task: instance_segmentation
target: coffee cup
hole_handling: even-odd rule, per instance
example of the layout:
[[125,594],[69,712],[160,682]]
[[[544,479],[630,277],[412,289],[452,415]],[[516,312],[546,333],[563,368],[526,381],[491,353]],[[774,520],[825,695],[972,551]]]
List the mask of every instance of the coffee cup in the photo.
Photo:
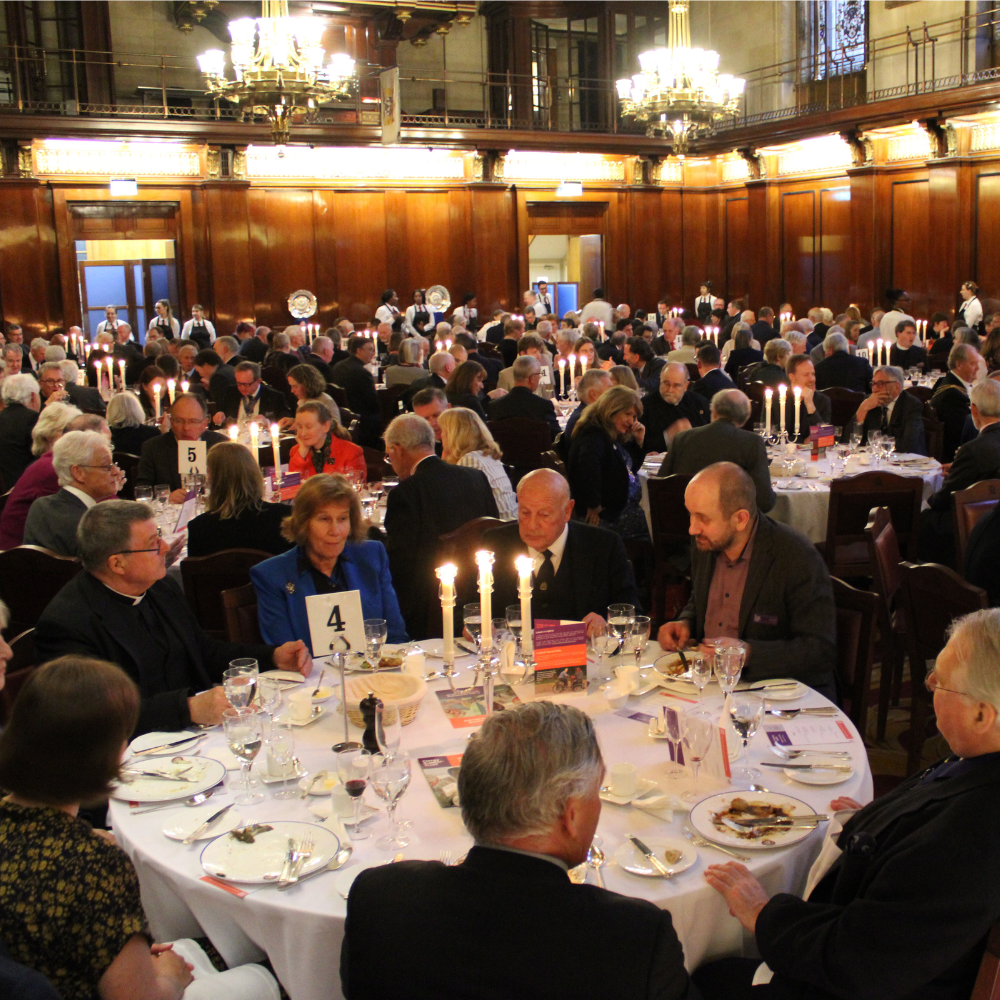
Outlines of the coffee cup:
[[609,773],[609,782],[612,796],[627,797],[634,795],[637,787],[637,771],[634,765],[627,763],[619,763],[611,766]]
[[816,479],[820,477],[819,469],[813,466],[809,466],[811,467],[807,467],[803,474],[807,478],[812,479]]
[[331,789],[331,796],[332,810],[334,814],[342,818],[351,818],[353,815],[353,802],[343,785],[338,784]]
[[289,713],[293,721],[302,722],[308,721],[312,717],[313,708],[310,690],[301,690],[293,693],[289,695],[288,700]]
[[630,693],[629,688],[623,686],[617,681],[604,688],[603,693],[611,708],[614,710],[621,708],[626,704]]
[[639,672],[637,667],[633,664],[624,664],[615,668],[615,673],[618,680],[618,685],[624,690],[630,693],[638,689],[639,685]]

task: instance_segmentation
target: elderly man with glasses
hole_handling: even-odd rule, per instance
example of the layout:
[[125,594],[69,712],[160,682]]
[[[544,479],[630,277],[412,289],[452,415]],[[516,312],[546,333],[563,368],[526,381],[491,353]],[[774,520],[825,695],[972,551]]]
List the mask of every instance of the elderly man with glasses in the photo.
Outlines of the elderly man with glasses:
[[904,391],[904,377],[902,369],[894,366],[882,366],[875,370],[871,384],[873,393],[861,402],[855,416],[856,421],[863,426],[865,444],[870,431],[880,431],[893,437],[898,452],[926,455],[927,451],[923,421],[923,403],[916,397]]
[[678,433],[691,428],[707,425],[710,421],[710,406],[704,397],[690,389],[690,375],[685,363],[673,361],[664,365],[659,372],[658,391],[648,393],[642,398],[643,414],[642,422],[646,429],[643,445],[643,454],[663,452]]
[[804,899],[786,893],[771,897],[753,875],[739,862],[709,866],[705,876],[754,939],[766,968],[755,959],[726,959],[701,968],[694,977],[706,1000],[852,997],[858,1000],[965,1000],[971,995],[990,929],[1000,917],[1000,898],[995,891],[1000,870],[1000,714],[1000,610],[990,609],[968,615],[954,622],[950,638],[927,679],[938,727],[951,751],[947,757],[866,806],[838,797],[829,806],[837,815],[808,880]]
[[56,595],[44,611],[35,629],[35,644],[40,663],[71,653],[116,662],[139,686],[142,696],[136,733],[179,730],[191,724],[218,725],[229,702],[219,684],[231,659],[247,657],[257,659],[262,669],[274,667],[307,673],[313,668],[309,653],[301,639],[278,646],[232,643],[214,639],[203,633],[178,584],[165,575],[170,550],[159,532],[148,505],[128,501],[110,500],[90,508],[80,522],[77,534],[82,571]]
[[[449,866],[433,861],[405,861],[361,871],[350,892],[341,958],[341,984],[347,1000],[381,996],[438,997],[603,1000],[610,998],[692,1000],[698,994],[692,989],[669,910],[592,885],[573,885],[566,872],[586,860],[602,808],[598,792],[605,770],[592,721],[577,708],[540,701],[492,715],[468,743],[457,781],[463,819],[475,842],[463,863]],[[427,960],[447,941],[447,961]]]

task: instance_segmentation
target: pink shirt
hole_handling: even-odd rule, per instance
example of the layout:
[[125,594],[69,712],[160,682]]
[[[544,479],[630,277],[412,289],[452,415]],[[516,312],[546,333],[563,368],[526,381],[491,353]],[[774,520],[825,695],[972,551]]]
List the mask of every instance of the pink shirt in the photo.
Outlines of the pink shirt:
[[742,552],[732,562],[723,551],[718,554],[709,591],[704,624],[704,638],[739,638],[739,628],[740,610],[757,528],[759,517]]
[[35,499],[56,493],[59,488],[58,479],[53,467],[51,448],[30,465],[17,481],[0,516],[0,552],[22,545],[28,510]]

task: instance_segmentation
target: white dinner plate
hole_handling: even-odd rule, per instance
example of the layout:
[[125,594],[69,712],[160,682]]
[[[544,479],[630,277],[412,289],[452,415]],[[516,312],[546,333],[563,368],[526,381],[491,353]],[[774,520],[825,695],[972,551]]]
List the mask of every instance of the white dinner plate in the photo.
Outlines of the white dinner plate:
[[758,803],[783,807],[788,814],[795,816],[815,816],[815,810],[805,802],[783,794],[770,792],[729,791],[710,796],[698,802],[691,810],[690,821],[696,832],[708,840],[726,846],[744,849],[766,849],[787,846],[798,842],[809,836],[815,828],[791,828],[787,830],[773,831],[758,839],[741,835],[727,827],[720,828],[713,820],[714,815],[726,810],[734,799],[741,798],[753,804]]
[[[199,807],[184,812],[173,817],[163,829],[163,833],[170,839],[183,840],[193,833],[221,808],[216,802],[210,802]],[[197,840],[211,839],[236,828],[241,822],[240,814],[231,808]]]
[[[853,777],[855,771],[829,770],[818,769],[810,770],[791,768],[786,768],[782,770],[786,777],[794,781],[808,785],[833,785],[842,783]],[[810,764],[820,764],[825,763],[841,765],[848,762],[843,758],[828,758],[824,760],[818,757],[800,757],[795,763]]]
[[[130,743],[127,751],[127,755],[134,755],[176,740],[186,734],[182,731],[168,732],[159,732],[147,733],[137,737]],[[148,755],[147,759],[153,759],[160,756],[175,756],[186,753],[205,737],[205,733],[190,733],[188,739],[165,748],[154,755]]]
[[310,725],[326,714],[328,710],[322,706],[318,705],[313,705],[312,714],[309,719],[302,721],[294,719],[288,714],[284,718],[292,725],[298,727],[302,727]]
[[185,776],[195,780],[177,781],[142,776],[114,783],[111,792],[111,797],[121,801],[142,802],[172,801],[187,798],[213,787],[225,778],[226,768],[221,762],[210,758],[194,756],[182,756],[183,763],[175,764],[164,758],[139,759],[131,764],[135,767],[171,774],[184,770],[186,765],[191,765],[193,769]]
[[[697,861],[697,852],[691,844],[682,838],[647,837],[644,835],[639,838],[671,873],[675,874],[685,871]],[[621,868],[635,875],[659,878],[663,877],[631,841],[626,840],[615,850],[614,859]],[[664,852],[669,849],[681,852],[681,858],[675,862],[668,862],[664,856]]]
[[[792,701],[803,697],[809,690],[805,685],[790,678],[783,679],[771,679],[760,682],[751,682],[750,687],[756,687],[760,684],[768,685],[767,688],[750,692],[758,695],[769,701]],[[771,686],[785,685],[784,684],[794,683],[794,687],[782,687],[771,691]],[[737,686],[737,691],[744,690]]]
[[209,875],[226,880],[254,884],[264,884],[278,881],[291,838],[299,846],[307,834],[312,834],[314,841],[312,855],[300,868],[299,877],[324,867],[333,859],[340,847],[339,838],[326,827],[310,823],[287,821],[266,822],[273,829],[257,833],[252,844],[244,843],[227,833],[212,840],[204,849],[201,856],[201,866]]

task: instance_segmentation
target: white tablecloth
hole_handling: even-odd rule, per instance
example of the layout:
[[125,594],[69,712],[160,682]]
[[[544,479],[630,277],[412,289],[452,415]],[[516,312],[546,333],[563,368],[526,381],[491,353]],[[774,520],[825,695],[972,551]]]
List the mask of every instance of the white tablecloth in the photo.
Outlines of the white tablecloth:
[[[817,463],[810,463],[806,451],[799,455],[820,474],[820,478],[812,479],[801,476],[773,478],[772,483],[777,496],[775,507],[768,514],[775,520],[797,529],[815,543],[822,544],[826,538],[830,491],[830,461],[828,457],[821,458]],[[932,469],[923,470],[900,466],[883,464],[877,468],[873,466],[860,466],[856,474],[872,471],[884,471],[906,476],[921,476],[924,481],[923,501],[926,508],[928,498],[941,487],[944,478],[939,463]],[[642,505],[649,523],[648,477],[650,473],[645,467],[640,473],[642,485]],[[836,479],[843,474],[838,472]]]
[[[184,807],[132,816],[126,803],[112,802],[110,814],[119,842],[132,858],[139,874],[144,903],[156,940],[207,935],[231,965],[267,956],[292,1000],[328,1000],[342,997],[338,965],[347,903],[334,888],[338,873],[321,874],[284,893],[269,885],[240,898],[203,881],[199,858],[206,841],[187,847],[161,834],[166,821]],[[639,878],[619,869],[610,859],[627,834],[680,836],[685,816],[677,812],[670,824],[663,817],[635,808],[604,804],[598,829],[609,864],[602,869],[606,886],[619,893],[648,899],[670,910],[690,970],[711,958],[741,953],[743,932],[719,896],[701,877],[706,865],[729,860],[713,849],[698,849],[699,862],[670,881]],[[594,718],[606,763],[633,762],[643,777],[657,778],[667,792],[686,785],[664,779],[667,744],[650,739],[643,724],[612,713],[602,694],[556,696],[585,710]],[[406,859],[437,859],[445,848],[460,856],[472,845],[457,808],[440,808],[417,766],[399,809],[400,817],[413,820],[412,843],[403,853]],[[765,787],[798,797],[824,812],[834,796],[847,795],[865,803],[872,798],[872,782],[863,743],[846,717],[842,717],[854,736],[850,745],[856,771],[844,784],[822,787],[801,785],[786,778],[782,771],[765,768]],[[754,852],[750,866],[769,892],[801,892],[809,869],[822,843],[823,826],[799,844],[779,850]],[[414,722],[403,729],[402,747],[414,756],[427,756],[463,742],[470,730],[452,729],[432,690],[446,683],[433,683]],[[306,769],[336,768],[330,746],[343,738],[343,719],[333,712],[296,732],[297,753]],[[307,809],[316,799],[276,800],[265,787],[265,801],[250,807],[236,807],[241,817],[253,823],[285,818],[318,822]],[[374,846],[387,821],[380,817],[369,840],[358,841],[350,865],[389,861],[392,855]],[[655,691],[641,699],[629,699],[629,708],[657,711],[660,704],[688,707],[684,702],[670,701]],[[751,746],[751,758],[775,760],[762,733]],[[825,704],[823,697],[811,692],[791,707]],[[721,697],[713,684],[706,693],[706,703],[721,708]],[[224,745],[222,731],[212,730],[203,747]],[[720,779],[706,779],[705,795],[726,787]],[[231,802],[232,792],[217,792],[212,801]],[[646,654],[650,663],[660,651],[654,641]],[[369,790],[365,800],[381,805]]]

